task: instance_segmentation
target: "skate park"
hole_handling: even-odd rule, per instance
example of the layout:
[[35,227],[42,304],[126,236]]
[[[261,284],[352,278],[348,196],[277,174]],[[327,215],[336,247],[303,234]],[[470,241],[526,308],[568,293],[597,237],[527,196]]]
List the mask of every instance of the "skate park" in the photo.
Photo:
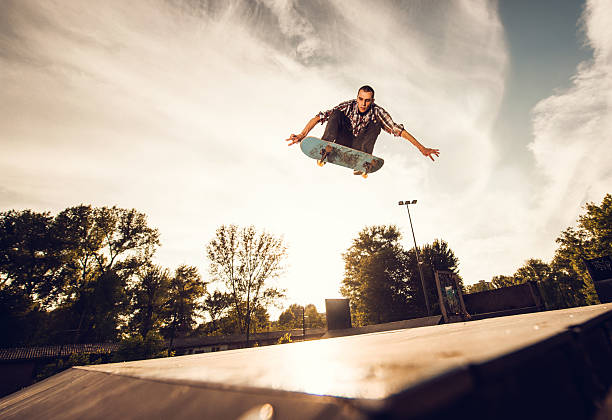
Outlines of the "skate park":
[[[2,133],[0,176],[0,419],[585,419],[612,419],[612,210],[610,154],[612,67],[612,4],[604,0],[431,2],[427,0],[310,2],[297,0],[162,0],[89,2],[6,1],[0,14]],[[341,165],[334,143],[368,155],[364,162]],[[259,264],[222,256],[248,256],[263,248],[273,250]],[[312,156],[305,151],[310,137],[329,142]],[[256,267],[273,268],[262,277]]]
[[523,419],[556,418],[591,419],[611,412],[605,401],[612,379],[611,357],[612,305],[606,304],[550,311],[536,311],[525,307],[520,314],[461,320],[440,316],[352,329],[346,327],[348,302],[332,299],[328,303],[328,322],[332,328],[319,339],[287,344],[93,366],[74,367],[8,396],[0,400],[0,416],[4,419],[152,418],[305,419],[400,419],[479,418]]

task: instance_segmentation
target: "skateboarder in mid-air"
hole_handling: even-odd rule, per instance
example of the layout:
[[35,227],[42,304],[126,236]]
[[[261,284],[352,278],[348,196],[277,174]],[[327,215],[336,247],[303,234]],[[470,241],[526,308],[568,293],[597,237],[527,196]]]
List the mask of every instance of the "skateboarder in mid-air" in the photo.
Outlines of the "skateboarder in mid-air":
[[[413,136],[404,129],[403,125],[395,123],[387,112],[381,107],[374,103],[374,89],[367,85],[360,88],[356,99],[346,101],[327,111],[319,113],[309,121],[303,131],[298,134],[292,134],[287,140],[290,146],[303,140],[317,123],[327,123],[322,139],[368,153],[372,154],[375,143],[382,129],[398,137],[402,137],[411,142],[424,156],[429,157],[433,162],[434,156],[439,157],[439,150],[425,147],[418,142]],[[360,176],[361,172],[356,169],[355,174]]]

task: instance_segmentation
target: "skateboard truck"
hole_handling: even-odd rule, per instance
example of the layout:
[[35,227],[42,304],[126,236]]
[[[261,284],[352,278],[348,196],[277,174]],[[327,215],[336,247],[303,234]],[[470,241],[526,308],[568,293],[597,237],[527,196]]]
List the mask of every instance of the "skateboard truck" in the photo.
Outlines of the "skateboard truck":
[[333,148],[329,145],[328,145],[322,150],[321,151],[321,157],[318,161],[317,159],[317,164],[322,167],[326,163],[325,160],[329,155],[332,152]]
[[363,178],[367,178],[369,173],[373,167],[374,163],[374,161],[369,161],[371,162],[365,162],[363,165],[365,171],[364,172],[362,175]]

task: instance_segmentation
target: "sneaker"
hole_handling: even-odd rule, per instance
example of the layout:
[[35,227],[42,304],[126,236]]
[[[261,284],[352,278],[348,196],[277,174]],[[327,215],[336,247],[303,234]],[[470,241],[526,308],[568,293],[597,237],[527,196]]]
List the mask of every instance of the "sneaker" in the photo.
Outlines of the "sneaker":
[[363,175],[363,172],[362,171],[354,170],[354,175]]

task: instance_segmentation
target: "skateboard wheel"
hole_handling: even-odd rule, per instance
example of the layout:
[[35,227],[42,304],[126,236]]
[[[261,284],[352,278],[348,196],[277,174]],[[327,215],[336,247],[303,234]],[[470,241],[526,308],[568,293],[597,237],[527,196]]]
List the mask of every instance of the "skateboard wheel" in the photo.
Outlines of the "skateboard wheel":
[[321,160],[317,160],[317,162],[318,166],[322,167],[324,166],[326,162],[325,162]]
[[368,177],[368,175],[369,174],[365,173],[363,174],[362,175],[362,176],[364,179]]

